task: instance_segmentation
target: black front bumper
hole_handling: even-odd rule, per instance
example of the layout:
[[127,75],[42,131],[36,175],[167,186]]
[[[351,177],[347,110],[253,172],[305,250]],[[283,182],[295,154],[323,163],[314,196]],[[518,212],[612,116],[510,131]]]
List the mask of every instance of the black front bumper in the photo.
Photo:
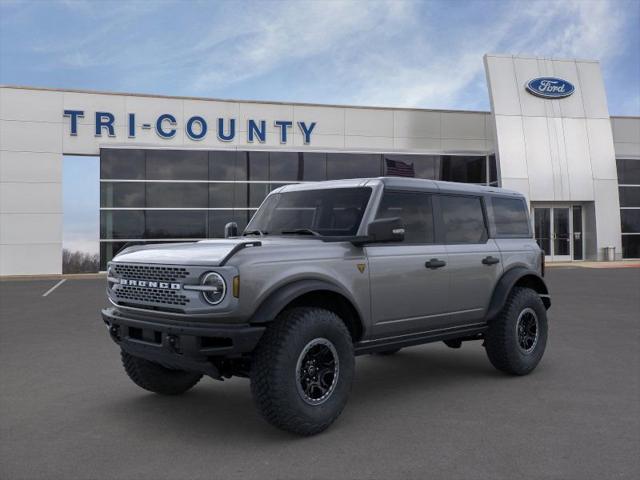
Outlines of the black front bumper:
[[187,320],[159,319],[125,313],[115,308],[102,309],[102,317],[109,330],[112,339],[127,353],[161,364],[170,368],[200,372],[220,379],[220,373],[215,365],[214,359],[229,358],[239,358],[244,354],[253,351],[266,327],[243,324],[238,325],[228,324],[192,323]]

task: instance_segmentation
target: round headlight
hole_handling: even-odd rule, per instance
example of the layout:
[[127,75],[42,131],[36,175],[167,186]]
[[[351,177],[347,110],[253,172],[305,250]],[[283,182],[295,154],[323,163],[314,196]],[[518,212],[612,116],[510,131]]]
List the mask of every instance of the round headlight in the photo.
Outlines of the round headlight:
[[110,291],[113,287],[115,283],[113,280],[115,272],[114,271],[113,267],[110,265],[108,265],[107,270],[107,282],[108,288]]
[[222,276],[214,272],[210,272],[203,277],[202,282],[202,286],[207,287],[207,289],[202,291],[205,300],[210,304],[215,305],[219,304],[224,298],[226,293],[226,285]]

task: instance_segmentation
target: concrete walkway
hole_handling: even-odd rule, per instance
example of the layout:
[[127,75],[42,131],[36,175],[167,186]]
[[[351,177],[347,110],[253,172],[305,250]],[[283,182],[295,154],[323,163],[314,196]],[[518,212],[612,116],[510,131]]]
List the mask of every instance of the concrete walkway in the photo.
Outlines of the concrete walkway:
[[545,266],[551,268],[556,267],[563,267],[586,268],[606,269],[619,268],[640,268],[640,260],[625,260],[621,261],[606,262],[602,261],[598,262],[594,261],[585,261],[563,262],[549,262]]

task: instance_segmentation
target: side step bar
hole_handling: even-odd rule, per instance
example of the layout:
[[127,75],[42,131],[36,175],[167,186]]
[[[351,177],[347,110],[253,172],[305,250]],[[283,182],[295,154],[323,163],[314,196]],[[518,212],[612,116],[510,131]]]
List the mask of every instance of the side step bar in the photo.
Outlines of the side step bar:
[[476,336],[480,339],[489,326],[485,323],[479,323],[452,329],[445,329],[420,332],[399,336],[376,339],[363,341],[356,343],[354,347],[356,355],[360,355],[393,349],[406,347],[463,337],[467,340]]

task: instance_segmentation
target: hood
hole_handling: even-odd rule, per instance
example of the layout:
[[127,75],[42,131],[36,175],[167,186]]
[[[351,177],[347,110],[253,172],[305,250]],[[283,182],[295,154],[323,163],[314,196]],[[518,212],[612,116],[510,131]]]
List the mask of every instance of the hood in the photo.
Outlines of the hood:
[[216,266],[239,244],[258,241],[262,243],[262,248],[276,245],[307,246],[316,245],[321,241],[310,238],[280,237],[243,237],[241,238],[204,240],[199,242],[144,245],[130,247],[124,250],[112,259],[117,262],[174,265],[201,265]]

